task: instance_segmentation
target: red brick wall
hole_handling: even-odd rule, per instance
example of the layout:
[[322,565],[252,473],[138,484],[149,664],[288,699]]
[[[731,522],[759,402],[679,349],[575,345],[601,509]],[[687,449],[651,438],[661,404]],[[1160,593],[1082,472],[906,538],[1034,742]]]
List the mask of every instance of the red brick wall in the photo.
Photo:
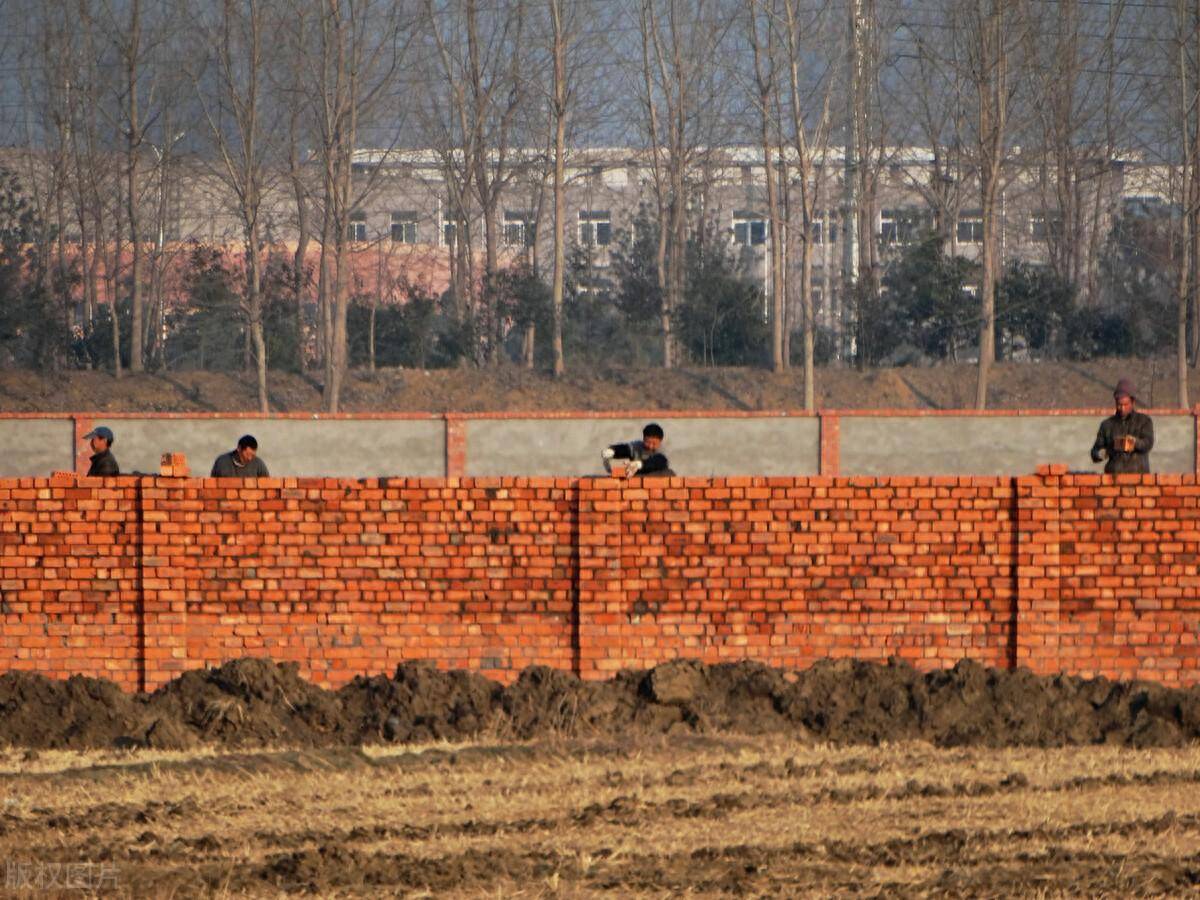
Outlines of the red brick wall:
[[1195,476],[1067,476],[1059,466],[1020,478],[745,478],[648,480],[632,485],[604,479],[285,479],[242,483],[183,478],[27,479],[0,482],[0,668],[103,675],[132,688],[154,688],[182,670],[249,654],[296,660],[316,682],[339,686],[357,673],[387,672],[404,659],[424,659],[509,680],[529,664],[547,664],[592,678],[685,655],[712,661],[751,658],[777,665],[804,666],[823,656],[901,657],[927,669],[968,657],[993,665],[1156,679],[1175,684],[1200,682],[1200,483]]
[[162,655],[163,674],[244,655],[264,655],[300,662],[304,675],[321,683],[341,684],[356,674],[389,671],[405,659],[430,659],[447,666],[473,669],[507,681],[527,665],[544,664],[570,670],[573,662],[576,486],[568,479],[372,480],[298,479],[263,481],[250,488],[222,481],[157,479],[147,494],[147,579],[153,576],[157,609],[169,617],[172,656]]
[[75,482],[73,478],[0,480],[0,668],[64,675],[78,672],[107,677],[131,689],[139,688],[145,637],[141,627],[139,480],[132,478]]
[[1061,479],[1058,513],[1061,600],[1058,656],[1064,667],[1087,675],[1100,674],[1118,678],[1143,677],[1161,681],[1194,683],[1200,680],[1200,484],[1195,477],[1159,476],[1148,482],[1134,475],[1102,480],[1100,476],[1076,476]]
[[1012,650],[1014,495],[1012,478],[818,478],[728,478],[713,482],[689,480],[675,484],[647,481],[637,488],[622,488],[616,481],[581,496],[582,557],[602,561],[581,584],[580,615],[584,675],[604,674],[684,655],[714,662],[752,657],[774,665],[803,667],[830,655],[884,660],[895,655],[922,666],[942,666],[968,655],[990,665],[1008,665]]

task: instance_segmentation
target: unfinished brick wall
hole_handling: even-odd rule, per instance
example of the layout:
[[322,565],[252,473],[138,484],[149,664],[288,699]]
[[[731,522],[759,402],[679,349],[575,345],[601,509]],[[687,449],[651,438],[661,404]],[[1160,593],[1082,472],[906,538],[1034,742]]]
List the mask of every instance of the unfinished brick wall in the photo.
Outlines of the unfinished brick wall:
[[927,669],[970,657],[991,665],[1158,679],[1171,684],[1200,682],[1200,483],[1195,476],[1068,476],[1063,467],[1020,478],[751,478],[650,480],[628,484],[606,479],[280,479],[246,482],[180,478],[28,479],[0,482],[0,669],[31,669],[62,676],[76,672],[113,678],[128,688],[153,688],[186,669],[250,654],[297,660],[306,676],[336,686],[361,673],[389,672],[401,660],[422,659],[510,680],[527,664],[546,664],[593,678],[682,656],[714,661],[750,658],[781,666],[804,666],[824,656],[901,657]]

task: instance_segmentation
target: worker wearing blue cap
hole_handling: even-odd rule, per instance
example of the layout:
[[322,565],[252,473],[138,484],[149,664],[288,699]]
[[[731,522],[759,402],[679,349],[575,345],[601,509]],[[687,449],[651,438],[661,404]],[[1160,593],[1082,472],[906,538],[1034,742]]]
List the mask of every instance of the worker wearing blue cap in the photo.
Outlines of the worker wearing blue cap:
[[89,439],[92,451],[91,464],[87,473],[87,477],[106,476],[116,476],[120,474],[118,463],[111,450],[114,437],[112,430],[104,426],[99,426],[84,435],[84,439]]

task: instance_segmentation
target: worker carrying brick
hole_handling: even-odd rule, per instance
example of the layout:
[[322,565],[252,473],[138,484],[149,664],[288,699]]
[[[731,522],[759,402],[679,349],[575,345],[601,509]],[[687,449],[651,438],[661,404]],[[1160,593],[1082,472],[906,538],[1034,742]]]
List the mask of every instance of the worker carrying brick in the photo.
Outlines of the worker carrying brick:
[[211,477],[222,478],[270,478],[268,469],[263,460],[257,456],[258,443],[252,435],[247,434],[239,438],[235,449],[216,458],[212,468]]
[[1121,377],[1114,391],[1115,413],[1101,424],[1091,452],[1093,463],[1108,458],[1103,471],[1108,474],[1150,473],[1149,455],[1154,443],[1153,423],[1151,417],[1135,410],[1136,392],[1130,379]]
[[660,452],[664,439],[664,431],[657,423],[651,423],[644,426],[642,440],[613,444],[602,450],[602,460],[606,473],[615,475],[614,466],[626,477],[654,477],[673,476],[667,457]]
[[119,466],[116,459],[111,450],[114,437],[112,430],[104,426],[98,426],[82,437],[90,441],[90,447],[93,453],[90,458],[91,462],[86,477],[97,477],[116,476],[120,474]]

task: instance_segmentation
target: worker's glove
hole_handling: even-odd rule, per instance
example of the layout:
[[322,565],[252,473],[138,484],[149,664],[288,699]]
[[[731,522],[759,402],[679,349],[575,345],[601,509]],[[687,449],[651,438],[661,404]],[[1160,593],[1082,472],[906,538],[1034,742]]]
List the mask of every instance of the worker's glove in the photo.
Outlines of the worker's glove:
[[602,450],[602,459],[607,460],[612,460],[615,456],[615,450],[611,447],[607,447]]
[[627,464],[626,471],[627,476],[631,476],[637,473],[642,467],[642,461],[634,459]]

